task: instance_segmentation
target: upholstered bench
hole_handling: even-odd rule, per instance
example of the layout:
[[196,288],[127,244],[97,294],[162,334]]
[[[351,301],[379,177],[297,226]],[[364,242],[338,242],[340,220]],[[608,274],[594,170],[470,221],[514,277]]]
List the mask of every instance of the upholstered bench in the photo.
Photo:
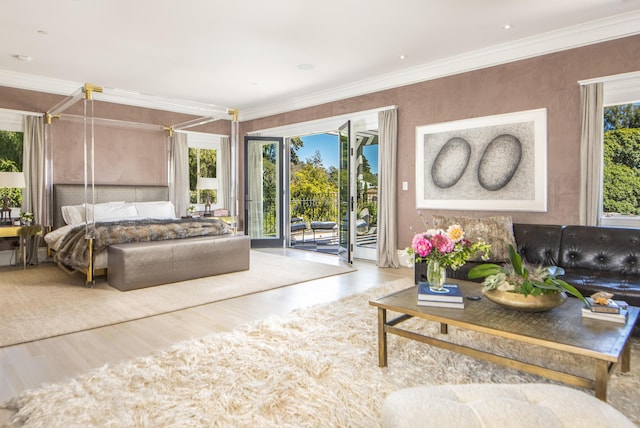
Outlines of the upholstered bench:
[[159,241],[119,244],[111,245],[108,250],[108,261],[107,280],[110,285],[120,290],[125,291],[185,280],[245,270],[249,270],[250,256],[250,237],[246,235],[222,235],[204,237]]
[[444,428],[475,427],[490,428],[517,427],[521,428],[556,427],[614,427],[618,428],[635,427],[633,423],[620,412],[605,402],[578,390],[568,387],[549,384],[465,384],[459,385],[426,386],[403,389],[390,394],[384,402],[382,413],[382,424],[384,428],[435,427]]

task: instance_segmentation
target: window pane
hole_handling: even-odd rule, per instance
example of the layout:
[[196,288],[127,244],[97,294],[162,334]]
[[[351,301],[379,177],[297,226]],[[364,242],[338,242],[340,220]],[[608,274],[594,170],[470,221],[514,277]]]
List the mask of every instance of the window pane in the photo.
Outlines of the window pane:
[[628,104],[604,107],[604,129],[603,184],[603,212],[605,216],[620,215],[640,215],[640,103]]
[[[21,172],[23,164],[23,132],[8,131],[0,130],[0,171],[7,172]],[[22,204],[22,189],[10,189],[6,190],[2,190],[2,198],[6,193],[9,197],[9,206],[14,207],[20,207]]]

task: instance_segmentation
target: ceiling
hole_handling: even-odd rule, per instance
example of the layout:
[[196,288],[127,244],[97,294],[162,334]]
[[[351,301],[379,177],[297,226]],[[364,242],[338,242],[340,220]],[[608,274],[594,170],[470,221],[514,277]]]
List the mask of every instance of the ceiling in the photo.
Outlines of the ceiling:
[[0,85],[68,94],[86,82],[176,100],[183,100],[239,109],[241,121],[397,86],[564,49],[640,33],[640,0],[325,0],[312,2],[303,0],[185,0],[0,0]]

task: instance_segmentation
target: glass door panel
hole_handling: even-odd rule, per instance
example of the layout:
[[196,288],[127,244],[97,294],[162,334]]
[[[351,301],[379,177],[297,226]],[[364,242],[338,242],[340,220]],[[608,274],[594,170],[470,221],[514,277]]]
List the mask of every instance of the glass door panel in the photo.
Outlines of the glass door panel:
[[360,259],[376,260],[377,254],[377,243],[378,181],[378,130],[358,131],[355,136],[356,201],[356,243],[353,256]]
[[284,247],[283,220],[282,175],[282,155],[283,139],[270,137],[245,137],[245,214],[247,234],[251,237],[251,247]]
[[353,257],[353,249],[351,237],[352,232],[351,230],[353,206],[353,198],[351,194],[351,172],[350,174],[351,162],[350,133],[350,122],[347,122],[338,129],[339,139],[339,166],[338,170],[339,212],[339,244],[338,253],[341,259],[351,264]]

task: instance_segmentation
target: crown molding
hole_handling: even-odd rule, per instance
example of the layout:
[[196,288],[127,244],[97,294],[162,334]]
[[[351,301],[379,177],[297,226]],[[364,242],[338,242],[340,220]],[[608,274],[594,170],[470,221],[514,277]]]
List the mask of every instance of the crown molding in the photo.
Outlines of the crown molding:
[[[598,20],[527,38],[463,54],[396,72],[358,81],[275,103],[240,110],[239,120],[244,121],[273,115],[366,94],[498,65],[519,60],[638,34],[640,33],[640,10]],[[76,82],[0,70],[0,85],[22,89],[64,95],[68,95],[84,85],[84,82]],[[221,114],[220,107],[181,100],[172,100],[143,95],[139,101],[132,97],[124,101],[118,98],[101,97],[100,100],[201,116],[211,113]]]
[[293,98],[285,102],[244,109],[240,113],[240,120],[244,121],[278,114],[357,96],[471,71],[588,45],[640,34],[640,10],[594,21],[491,47],[451,57],[438,61],[340,86],[299,97]]

